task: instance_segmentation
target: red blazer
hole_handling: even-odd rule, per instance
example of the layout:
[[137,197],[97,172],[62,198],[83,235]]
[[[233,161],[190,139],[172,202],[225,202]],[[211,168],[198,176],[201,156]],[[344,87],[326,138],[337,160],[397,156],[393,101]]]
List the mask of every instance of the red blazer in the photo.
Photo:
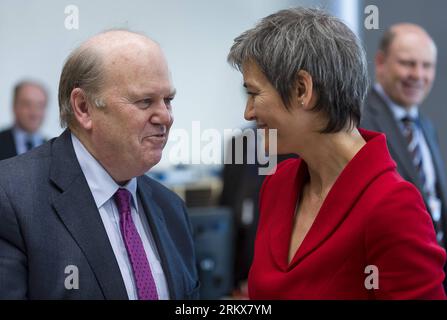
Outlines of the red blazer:
[[[415,187],[401,178],[396,170],[396,166],[387,149],[385,135],[361,129],[362,135],[367,143],[345,167],[327,196],[314,222],[289,265],[287,261],[292,229],[293,217],[298,196],[303,184],[308,178],[307,164],[299,159],[290,159],[279,164],[276,173],[266,178],[260,193],[260,219],[255,244],[254,260],[248,278],[249,296],[253,299],[446,299],[442,283],[444,276],[443,268],[446,258],[445,251],[437,244],[433,224],[420,195]],[[366,266],[377,266],[378,289],[365,286],[372,283],[371,272]]]

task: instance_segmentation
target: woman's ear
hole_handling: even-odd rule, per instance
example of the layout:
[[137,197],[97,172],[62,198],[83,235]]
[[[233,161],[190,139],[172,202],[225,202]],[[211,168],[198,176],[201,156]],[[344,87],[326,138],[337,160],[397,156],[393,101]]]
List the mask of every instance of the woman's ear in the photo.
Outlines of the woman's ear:
[[312,76],[308,72],[304,70],[300,70],[297,74],[296,83],[296,93],[298,105],[306,109],[312,109],[314,105],[313,96],[314,97]]
[[78,125],[79,125],[86,130],[90,130],[92,127],[91,110],[92,106],[88,101],[87,97],[83,89],[79,88],[76,88],[72,90],[70,98],[71,104],[73,111],[73,113],[77,121]]

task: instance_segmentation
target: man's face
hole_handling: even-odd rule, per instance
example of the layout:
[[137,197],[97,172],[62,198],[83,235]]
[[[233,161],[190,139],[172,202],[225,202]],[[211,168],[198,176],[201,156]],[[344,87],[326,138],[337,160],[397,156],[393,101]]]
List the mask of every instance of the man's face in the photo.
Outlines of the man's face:
[[412,106],[421,104],[430,91],[435,77],[436,57],[436,48],[431,40],[423,34],[414,32],[412,33],[398,33],[393,40],[387,53],[379,53],[376,59],[376,71],[378,80],[389,97],[397,104],[407,108]]
[[133,52],[128,56],[124,54],[108,62],[106,86],[100,94],[105,103],[105,108],[92,108],[92,143],[97,153],[101,155],[101,162],[118,174],[120,180],[124,181],[143,174],[160,161],[163,149],[167,141],[170,128],[173,122],[171,103],[175,93],[171,80],[167,64],[163,55],[159,49],[148,52],[146,48],[141,48],[141,51]]
[[16,124],[23,130],[29,133],[34,133],[39,129],[44,119],[47,100],[45,93],[37,86],[29,84],[25,84],[19,91],[13,108],[15,117]]

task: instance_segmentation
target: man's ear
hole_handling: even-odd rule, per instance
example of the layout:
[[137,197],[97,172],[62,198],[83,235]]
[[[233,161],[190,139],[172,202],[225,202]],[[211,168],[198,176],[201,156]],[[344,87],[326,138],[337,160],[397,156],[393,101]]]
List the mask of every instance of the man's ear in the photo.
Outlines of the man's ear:
[[375,64],[378,65],[383,65],[386,59],[385,53],[381,50],[380,50],[376,53],[375,58]]
[[88,100],[84,90],[80,88],[74,88],[71,93],[70,100],[74,115],[79,125],[86,130],[90,130],[92,128],[91,111],[92,107]]
[[383,70],[386,58],[386,54],[381,50],[380,50],[376,53],[375,58],[375,66],[376,76],[381,74],[382,69]]
[[312,77],[308,72],[304,70],[300,70],[297,74],[296,81],[296,93],[297,97],[298,105],[306,109],[312,109],[314,105],[314,94],[313,81]]

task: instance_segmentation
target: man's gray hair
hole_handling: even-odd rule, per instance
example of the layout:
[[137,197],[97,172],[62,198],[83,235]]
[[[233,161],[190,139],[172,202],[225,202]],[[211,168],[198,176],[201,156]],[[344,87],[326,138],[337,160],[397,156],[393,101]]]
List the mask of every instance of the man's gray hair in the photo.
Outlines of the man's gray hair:
[[264,18],[253,28],[243,33],[236,38],[228,56],[229,63],[242,72],[243,63],[251,61],[256,63],[281,96],[286,108],[290,108],[290,104],[296,83],[297,75],[300,70],[305,70],[312,76],[313,84],[317,94],[318,100],[314,110],[324,112],[328,117],[328,124],[321,132],[327,133],[340,131],[348,125],[357,127],[360,121],[361,109],[369,84],[365,52],[355,34],[340,20],[319,9],[299,8],[280,11]]
[[103,60],[99,53],[94,48],[81,46],[73,51],[67,59],[64,66],[60,77],[58,99],[59,97],[60,117],[60,123],[62,127],[70,126],[74,125],[74,116],[70,101],[71,93],[75,88],[79,88],[83,89],[90,103],[100,107],[104,106],[103,100],[100,98],[99,93],[105,80]]

